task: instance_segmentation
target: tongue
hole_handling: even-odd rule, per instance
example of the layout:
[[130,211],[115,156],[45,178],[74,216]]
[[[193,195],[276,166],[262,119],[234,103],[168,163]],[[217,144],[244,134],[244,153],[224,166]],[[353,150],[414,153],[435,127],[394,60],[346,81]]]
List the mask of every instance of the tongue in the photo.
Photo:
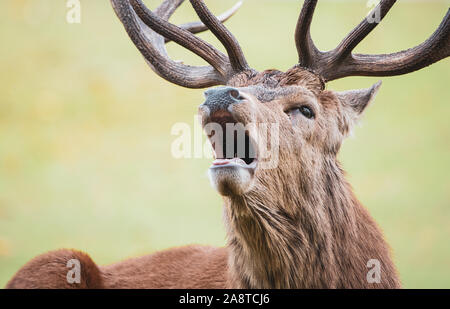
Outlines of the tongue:
[[238,158],[235,158],[231,159],[218,159],[214,160],[212,164],[215,166],[220,166],[227,165],[231,163],[235,163],[241,165],[246,165],[246,164],[242,159]]

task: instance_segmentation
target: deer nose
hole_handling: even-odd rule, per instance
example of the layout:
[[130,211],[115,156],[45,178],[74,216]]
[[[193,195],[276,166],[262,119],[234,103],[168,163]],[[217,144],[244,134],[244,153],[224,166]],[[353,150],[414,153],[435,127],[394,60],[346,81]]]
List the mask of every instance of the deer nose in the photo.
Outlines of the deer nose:
[[241,95],[240,91],[238,89],[231,87],[221,87],[219,88],[211,89],[206,91],[205,94],[206,101],[201,105],[208,107],[211,113],[220,110],[228,110],[229,105],[240,103],[244,99]]

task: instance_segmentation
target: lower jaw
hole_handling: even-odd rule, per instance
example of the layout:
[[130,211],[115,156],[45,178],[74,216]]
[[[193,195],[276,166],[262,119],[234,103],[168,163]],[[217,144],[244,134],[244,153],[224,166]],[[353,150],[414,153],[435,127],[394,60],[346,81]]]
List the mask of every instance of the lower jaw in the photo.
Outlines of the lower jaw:
[[243,165],[232,161],[225,164],[211,166],[208,172],[212,186],[223,196],[240,196],[245,194],[251,189],[254,177],[256,166],[256,161],[249,165]]
[[256,169],[257,165],[257,159],[253,160],[250,164],[245,163],[242,159],[233,158],[235,159],[218,159],[214,160],[210,168],[210,169],[229,168],[242,168],[247,170],[252,171],[252,175]]

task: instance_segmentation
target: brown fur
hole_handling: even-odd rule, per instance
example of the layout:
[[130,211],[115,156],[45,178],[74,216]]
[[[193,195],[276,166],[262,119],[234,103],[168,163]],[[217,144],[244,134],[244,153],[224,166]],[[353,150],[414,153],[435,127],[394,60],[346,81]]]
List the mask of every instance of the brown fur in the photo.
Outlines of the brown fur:
[[[72,288],[91,289],[102,288],[103,284],[99,269],[87,254],[73,250],[58,250],[37,257],[33,259],[18,271],[18,273],[7,283],[6,288],[31,288],[52,289],[63,288],[68,289]],[[80,284],[68,284],[66,276],[70,268],[67,267],[67,262],[73,259],[80,261],[81,271]]]
[[[319,77],[299,67],[295,67],[286,73],[271,70],[260,73],[248,72],[235,77],[230,83],[253,99],[233,107],[241,123],[278,123],[282,137],[280,141],[279,166],[271,170],[257,169],[253,186],[246,194],[224,197],[224,215],[228,238],[227,248],[216,248],[194,246],[174,249],[104,267],[97,267],[87,255],[78,252],[65,250],[48,253],[34,259],[22,268],[8,284],[7,288],[237,288],[399,288],[400,284],[397,273],[390,257],[390,250],[383,238],[381,231],[365,209],[354,196],[336,157],[343,139],[348,135],[354,123],[373,96],[375,91],[366,91],[366,96],[354,97],[355,101],[362,100],[358,108],[352,103],[342,101],[337,93],[323,90],[323,82]],[[317,111],[314,121],[302,120],[294,126],[285,111],[291,103],[309,101]],[[65,278],[67,272],[66,261],[75,257],[81,260],[83,273],[81,285],[67,285]],[[381,262],[381,284],[367,283],[367,262],[375,258]]]
[[[84,253],[72,250],[60,250],[44,254],[35,258],[25,265],[9,282],[6,287],[10,289],[22,288],[29,289],[37,288],[50,289],[99,289],[103,288],[112,289],[159,289],[188,288],[192,289],[211,288],[227,288],[227,254],[226,249],[201,246],[190,246],[188,247],[177,248],[138,258],[129,259],[112,265],[99,267]],[[66,279],[66,275],[69,269],[66,265],[70,259],[79,259],[81,266],[81,283],[68,284]]]

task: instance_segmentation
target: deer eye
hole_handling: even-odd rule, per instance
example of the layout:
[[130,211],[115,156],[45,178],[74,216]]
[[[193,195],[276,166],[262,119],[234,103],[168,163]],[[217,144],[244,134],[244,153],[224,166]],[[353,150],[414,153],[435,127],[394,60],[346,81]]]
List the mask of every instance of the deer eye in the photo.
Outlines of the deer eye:
[[301,114],[305,117],[309,119],[313,119],[315,116],[314,112],[313,111],[310,107],[306,106],[302,106],[300,107],[296,107],[286,111],[287,115],[291,118],[296,115]]
[[309,119],[315,118],[314,117],[314,113],[311,108],[310,108],[306,106],[302,106],[301,108],[300,106],[300,111],[302,114],[304,116]]

